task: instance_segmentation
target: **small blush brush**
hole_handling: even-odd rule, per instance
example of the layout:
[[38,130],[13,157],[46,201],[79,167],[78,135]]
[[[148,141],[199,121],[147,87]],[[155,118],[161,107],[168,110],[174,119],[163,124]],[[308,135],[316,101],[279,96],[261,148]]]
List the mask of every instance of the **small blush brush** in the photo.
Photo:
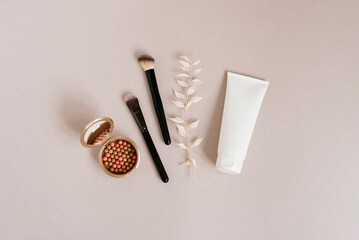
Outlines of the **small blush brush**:
[[157,116],[161,130],[164,141],[166,145],[170,145],[171,141],[168,128],[164,111],[157,83],[154,70],[154,60],[151,56],[145,55],[138,57],[138,59],[139,63],[145,72],[146,74],[154,105]]
[[153,142],[145,122],[139,103],[138,99],[133,94],[129,94],[125,96],[125,101],[133,116],[142,133],[152,157],[162,181],[165,183],[169,181],[167,174],[160,158]]

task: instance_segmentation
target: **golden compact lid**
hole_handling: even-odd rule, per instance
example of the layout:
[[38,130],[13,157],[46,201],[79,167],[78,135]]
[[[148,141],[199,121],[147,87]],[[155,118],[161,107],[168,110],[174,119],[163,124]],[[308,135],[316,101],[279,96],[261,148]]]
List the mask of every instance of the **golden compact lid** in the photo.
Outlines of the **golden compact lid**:
[[98,118],[94,120],[87,124],[82,132],[81,137],[81,144],[85,147],[92,148],[100,145],[108,140],[113,130],[114,125],[113,120],[107,117],[101,117],[103,118]]

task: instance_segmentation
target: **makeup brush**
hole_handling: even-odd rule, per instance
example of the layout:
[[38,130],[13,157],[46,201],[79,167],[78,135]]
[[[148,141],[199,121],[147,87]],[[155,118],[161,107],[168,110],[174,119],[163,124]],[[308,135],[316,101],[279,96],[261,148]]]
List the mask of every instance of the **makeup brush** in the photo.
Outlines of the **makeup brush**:
[[151,154],[159,174],[163,182],[165,183],[169,181],[167,174],[160,158],[153,142],[145,122],[139,103],[138,99],[133,94],[129,94],[125,96],[125,101],[133,116],[142,133],[145,140],[148,148]]
[[157,83],[154,70],[154,60],[151,56],[147,55],[143,55],[138,58],[139,63],[143,69],[145,71],[152,97],[155,109],[160,126],[163,138],[166,145],[169,145],[171,142],[165,115]]

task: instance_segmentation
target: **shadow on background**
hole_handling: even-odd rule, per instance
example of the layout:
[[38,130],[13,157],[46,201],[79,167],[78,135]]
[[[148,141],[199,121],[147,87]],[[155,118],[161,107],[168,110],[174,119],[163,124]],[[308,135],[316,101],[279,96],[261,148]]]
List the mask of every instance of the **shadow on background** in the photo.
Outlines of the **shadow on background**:
[[[63,121],[63,133],[69,138],[69,141],[76,141],[82,147],[80,141],[80,137],[84,127],[91,121],[101,116],[96,113],[97,103],[93,100],[97,98],[87,95],[81,89],[81,94],[81,95],[76,94],[80,91],[72,91],[66,92],[61,95],[58,100],[58,110],[59,114]],[[94,160],[97,162],[98,148],[93,148],[88,150],[90,150]]]
[[210,124],[206,132],[207,134],[202,144],[202,149],[206,156],[209,161],[215,165],[216,161],[216,158],[212,156],[217,156],[217,150],[221,124],[223,110],[225,95],[226,87],[227,71],[225,71],[217,96],[214,96],[216,100],[216,103],[213,111],[210,118]]

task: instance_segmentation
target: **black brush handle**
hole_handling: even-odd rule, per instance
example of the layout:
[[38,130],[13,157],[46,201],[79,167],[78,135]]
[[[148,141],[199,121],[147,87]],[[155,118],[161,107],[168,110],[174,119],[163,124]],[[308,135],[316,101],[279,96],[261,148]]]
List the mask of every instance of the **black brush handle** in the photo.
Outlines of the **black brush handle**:
[[161,160],[156,149],[151,137],[148,131],[144,132],[143,131],[143,135],[149,150],[152,156],[153,160],[155,164],[159,174],[163,182],[165,183],[169,181],[169,179],[166,172]]
[[158,88],[158,87],[155,75],[154,69],[150,69],[150,70],[145,71],[151,92],[152,97],[155,109],[160,126],[164,141],[166,145],[169,145],[171,142],[170,136],[164,111],[163,106]]

